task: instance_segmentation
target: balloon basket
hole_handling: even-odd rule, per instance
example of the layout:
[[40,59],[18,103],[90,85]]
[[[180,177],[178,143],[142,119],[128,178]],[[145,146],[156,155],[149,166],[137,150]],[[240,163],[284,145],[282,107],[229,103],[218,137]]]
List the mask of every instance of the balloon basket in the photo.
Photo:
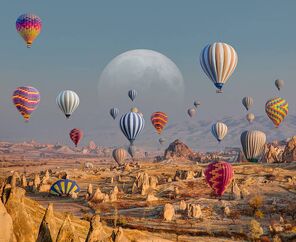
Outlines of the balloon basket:
[[216,90],[216,93],[223,93],[223,91],[221,90]]

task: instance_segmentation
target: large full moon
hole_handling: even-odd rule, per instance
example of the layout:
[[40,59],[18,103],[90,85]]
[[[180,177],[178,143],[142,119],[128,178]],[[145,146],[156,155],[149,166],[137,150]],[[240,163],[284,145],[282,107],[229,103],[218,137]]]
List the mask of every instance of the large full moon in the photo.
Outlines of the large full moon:
[[150,107],[148,111],[153,107],[155,109],[160,108],[165,109],[178,103],[182,100],[184,92],[184,82],[183,77],[178,67],[171,59],[160,53],[152,50],[142,49],[138,49],[125,52],[112,59],[103,70],[100,76],[98,88],[99,90],[99,96],[104,104],[108,103],[109,106],[117,106],[123,103],[130,103],[127,94],[129,89],[137,89],[138,95],[135,101],[136,105],[142,105],[143,108]]

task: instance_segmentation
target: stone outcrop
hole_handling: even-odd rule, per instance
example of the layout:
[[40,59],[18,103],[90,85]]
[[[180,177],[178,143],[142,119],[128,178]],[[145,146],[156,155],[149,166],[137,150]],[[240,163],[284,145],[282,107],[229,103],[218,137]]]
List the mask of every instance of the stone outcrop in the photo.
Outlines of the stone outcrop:
[[195,174],[193,171],[189,170],[177,170],[175,174],[174,179],[175,181],[182,180],[189,180],[194,178]]
[[53,204],[49,204],[47,209],[45,213],[42,221],[40,225],[37,241],[35,242],[51,242],[56,241],[58,230],[57,226],[57,222],[54,216],[53,211]]
[[163,212],[163,219],[166,221],[172,221],[175,215],[175,210],[173,205],[171,204],[165,204]]
[[110,196],[110,201],[113,202],[117,201],[117,196],[119,191],[117,186],[116,185],[110,193],[110,194],[109,198]]
[[122,228],[120,226],[117,231],[116,233],[114,230],[111,236],[112,240],[115,242],[130,242],[130,241],[124,234],[124,232]]
[[69,216],[67,216],[62,225],[58,233],[56,242],[80,242],[80,241],[75,232],[74,228],[72,224]]
[[293,136],[288,142],[286,146],[282,155],[282,161],[285,162],[289,162],[296,161],[296,136]]
[[21,178],[21,187],[26,188],[28,184],[27,185],[27,180],[25,175],[23,174]]
[[193,161],[200,161],[200,156],[198,153],[194,153],[188,146],[179,140],[177,139],[169,145],[169,147],[165,150],[164,157],[165,159],[178,158],[182,158]]
[[13,223],[12,218],[8,213],[0,198],[0,241],[7,242],[15,242],[16,240],[14,236],[13,229]]
[[181,200],[179,205],[179,209],[182,211],[186,210],[187,206],[186,202],[183,200]]
[[104,241],[106,240],[107,242],[107,239],[109,236],[104,230],[102,223],[100,221],[100,216],[97,214],[93,216],[90,223],[90,227],[86,240],[86,242],[91,242]]
[[95,203],[100,202],[102,202],[105,198],[105,194],[101,192],[100,188],[98,187],[95,192],[90,198],[90,201]]
[[188,204],[187,209],[187,216],[190,218],[195,218],[199,219],[202,218],[202,213],[200,205],[192,204]]
[[282,162],[282,158],[283,150],[281,147],[277,147],[272,144],[267,144],[265,145],[264,154],[261,160],[261,161],[267,163]]
[[158,182],[158,181],[157,177],[153,176],[149,176],[148,174],[144,172],[140,172],[139,174],[138,172],[136,179],[133,184],[132,189],[132,193],[136,193],[141,192],[141,195],[146,195],[150,193],[150,191],[156,189]]
[[241,189],[240,189],[235,181],[233,181],[231,185],[231,191],[232,199],[236,200],[240,200],[241,198]]
[[146,202],[152,202],[160,200],[153,194],[148,194],[146,200]]

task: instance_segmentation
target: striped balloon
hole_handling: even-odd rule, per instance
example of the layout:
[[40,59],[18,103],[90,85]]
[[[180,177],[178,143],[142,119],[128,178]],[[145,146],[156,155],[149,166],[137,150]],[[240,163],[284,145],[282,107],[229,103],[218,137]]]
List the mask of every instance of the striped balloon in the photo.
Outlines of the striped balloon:
[[163,112],[154,112],[153,114],[152,112],[151,118],[151,122],[154,127],[159,135],[160,134],[161,134],[164,128],[168,121],[168,116]]
[[196,110],[195,108],[189,108],[187,111],[188,115],[191,117],[195,116],[197,111]]
[[211,130],[212,133],[215,138],[220,142],[223,140],[226,135],[228,131],[228,127],[223,123],[222,122],[218,122],[214,124],[213,123]]
[[80,192],[80,188],[76,182],[72,180],[66,179],[62,179],[57,181],[51,186],[50,190],[50,194],[55,195],[61,196],[64,195],[69,195],[73,193],[73,192],[76,193]]
[[265,110],[268,116],[274,124],[277,128],[284,119],[288,113],[288,102],[284,99],[279,97],[275,97],[267,101],[265,106]]
[[266,137],[265,133],[262,132],[257,130],[253,130],[249,131],[244,131],[241,135],[241,143],[243,150],[245,156],[248,161],[253,162],[257,162],[260,160],[263,150],[264,150],[264,146],[266,142]]
[[110,114],[115,121],[116,118],[119,113],[119,109],[117,108],[111,108],[110,110]]
[[145,124],[145,120],[144,119],[140,114],[133,112],[129,112],[125,114],[120,118],[120,126],[121,130],[126,137],[130,142],[132,145],[136,138],[141,132],[143,129]]
[[245,97],[242,99],[242,102],[243,106],[247,109],[245,110],[249,110],[253,105],[254,101],[252,97]]
[[63,112],[68,119],[77,108],[78,107],[80,102],[79,97],[74,91],[69,90],[65,90],[65,91],[60,92],[56,99],[57,104],[59,107]]
[[18,87],[14,92],[12,98],[13,102],[17,109],[21,114],[26,122],[29,120],[32,113],[37,108],[40,101],[40,95],[39,91],[35,88],[30,86],[26,86],[22,87]]
[[217,196],[222,196],[233,179],[234,173],[232,166],[229,163],[221,161],[216,161],[218,162],[213,162],[208,165],[205,171],[205,178],[210,187],[212,188]]
[[40,33],[42,28],[42,22],[40,18],[40,17],[30,13],[20,15],[16,21],[16,28],[18,32],[25,41],[27,45],[28,48],[30,48],[33,42],[37,37]]
[[112,155],[114,159],[118,165],[123,165],[126,158],[126,150],[123,148],[116,148],[118,149],[114,149],[112,153]]
[[134,100],[135,99],[137,95],[137,91],[134,89],[130,90],[128,92],[129,99],[130,98],[133,102]]
[[72,140],[76,147],[77,147],[78,144],[83,137],[83,132],[80,130],[76,128],[75,128],[71,130],[69,134],[71,140]]
[[222,92],[221,90],[223,86],[227,81],[235,69],[238,61],[238,57],[236,52],[234,48],[228,44],[219,42],[215,42],[215,43],[207,45],[202,51],[200,57],[200,64],[203,70],[208,77],[214,84],[218,90],[217,92]]
[[255,117],[256,116],[252,113],[248,113],[246,116],[246,118],[250,124],[251,123],[254,121]]

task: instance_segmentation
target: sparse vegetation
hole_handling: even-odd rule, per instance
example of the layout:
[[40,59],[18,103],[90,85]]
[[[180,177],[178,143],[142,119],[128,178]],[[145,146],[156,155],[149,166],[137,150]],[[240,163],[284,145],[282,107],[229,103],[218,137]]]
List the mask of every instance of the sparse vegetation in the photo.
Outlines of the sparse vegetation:
[[253,209],[253,213],[255,216],[256,211],[262,206],[263,202],[263,197],[260,195],[255,195],[255,196],[250,198],[248,202],[249,206]]

